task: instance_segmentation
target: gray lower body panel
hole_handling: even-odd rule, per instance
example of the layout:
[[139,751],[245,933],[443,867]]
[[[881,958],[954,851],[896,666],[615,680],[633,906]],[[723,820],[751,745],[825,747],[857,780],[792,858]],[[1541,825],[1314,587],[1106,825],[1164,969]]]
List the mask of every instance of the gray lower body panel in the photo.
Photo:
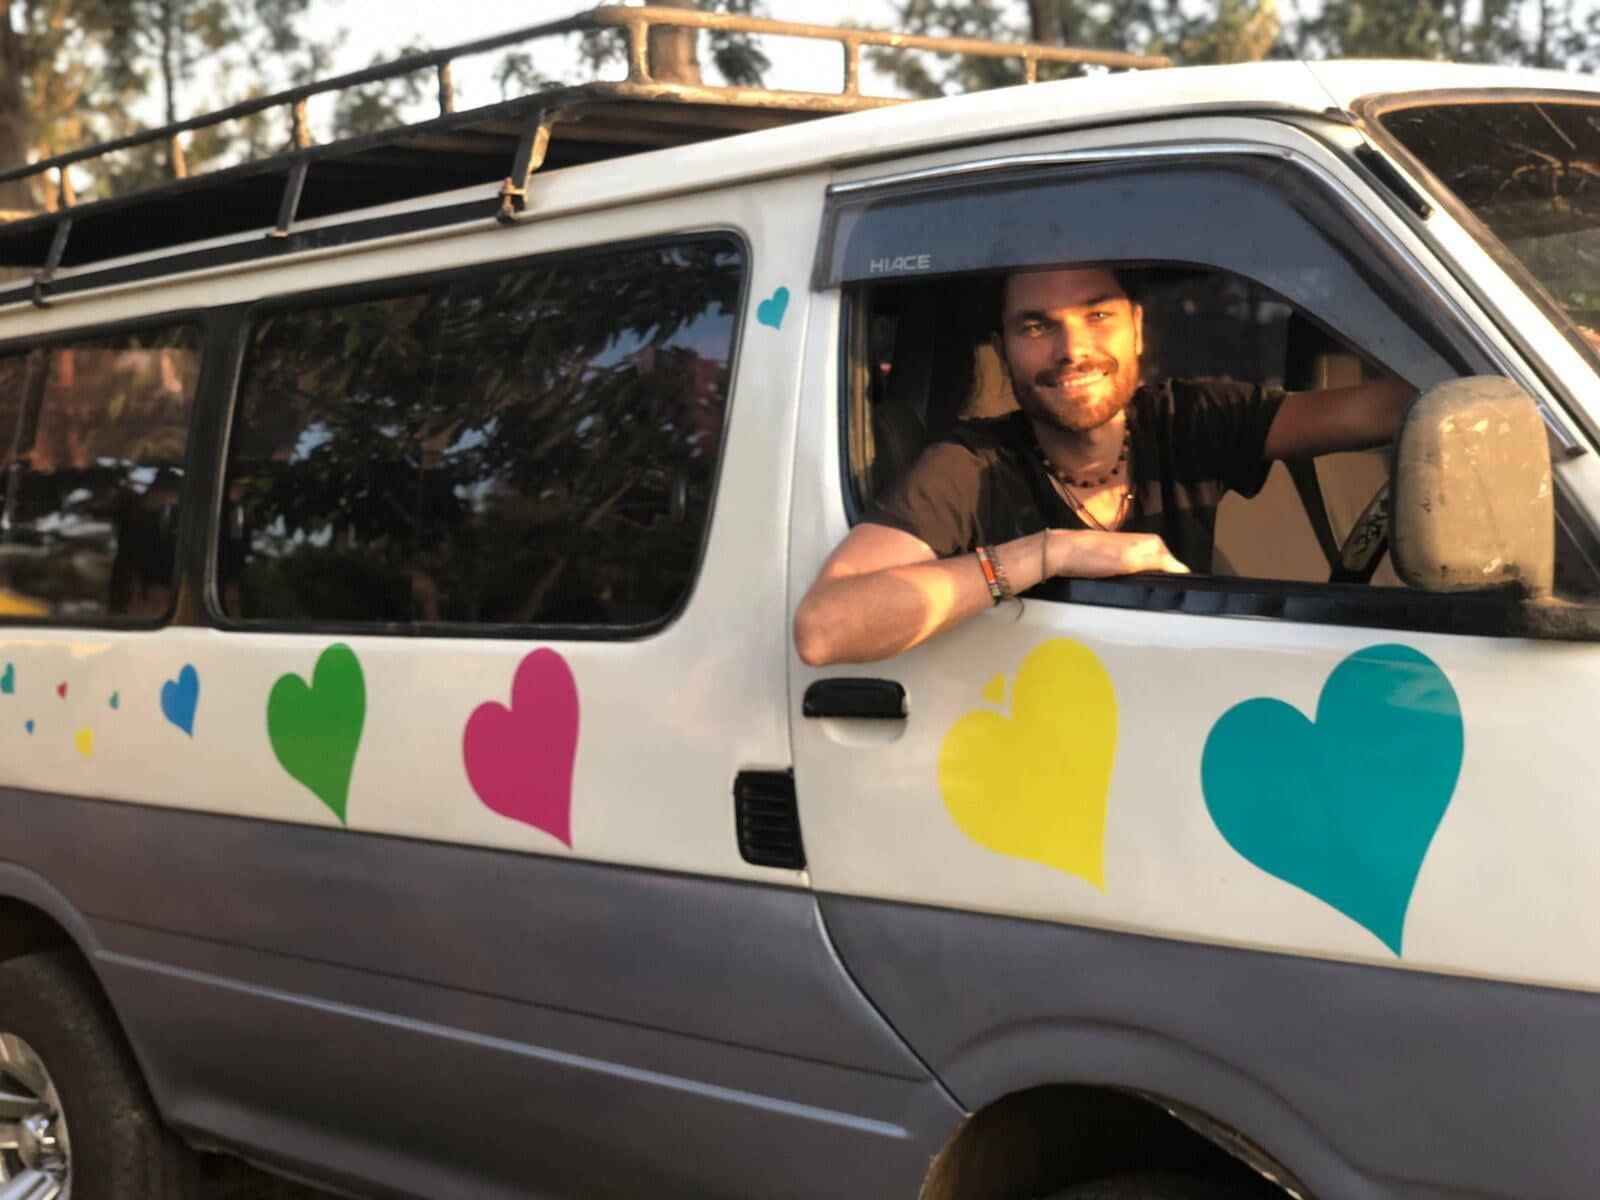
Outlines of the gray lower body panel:
[[978,1108],[1003,1094],[1048,1083],[1090,1083],[1134,1088],[1190,1106],[1252,1138],[1323,1198],[1477,1196],[1559,1200],[1594,1194],[1600,1183],[1600,996],[1196,945],[1053,924],[838,897],[822,898],[823,913],[840,955],[879,1008],[966,1108]]
[[50,909],[84,941],[165,1113],[179,1128],[319,1179],[408,1196],[914,1197],[932,1156],[960,1122],[962,1113],[859,993],[834,955],[810,893],[204,814],[0,790],[0,889]]

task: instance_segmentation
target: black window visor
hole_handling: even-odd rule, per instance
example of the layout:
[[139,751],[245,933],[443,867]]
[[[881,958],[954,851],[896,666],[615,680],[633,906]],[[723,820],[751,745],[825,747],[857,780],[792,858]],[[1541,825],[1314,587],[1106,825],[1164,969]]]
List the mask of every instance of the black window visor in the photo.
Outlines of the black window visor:
[[1081,262],[1189,264],[1235,272],[1268,287],[1420,389],[1460,375],[1493,370],[1476,350],[1441,333],[1404,264],[1362,232],[1329,192],[1288,164],[1247,155],[1230,155],[1206,161],[1034,168],[837,194],[831,198],[814,279],[817,287]]

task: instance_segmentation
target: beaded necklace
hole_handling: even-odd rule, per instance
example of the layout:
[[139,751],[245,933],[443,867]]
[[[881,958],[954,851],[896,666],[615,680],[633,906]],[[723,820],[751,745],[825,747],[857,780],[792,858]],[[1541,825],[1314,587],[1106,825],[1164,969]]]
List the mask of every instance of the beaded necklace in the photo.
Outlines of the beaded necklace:
[[1119,527],[1127,515],[1132,499],[1131,480],[1123,484],[1123,493],[1116,512],[1109,523],[1102,523],[1073,492],[1074,487],[1086,489],[1102,487],[1123,474],[1128,460],[1131,437],[1131,431],[1125,422],[1123,440],[1117,461],[1107,473],[1098,479],[1079,480],[1067,475],[1051,461],[1030,424],[1029,428],[1034,451],[1052,484],[1088,528],[1109,532]]

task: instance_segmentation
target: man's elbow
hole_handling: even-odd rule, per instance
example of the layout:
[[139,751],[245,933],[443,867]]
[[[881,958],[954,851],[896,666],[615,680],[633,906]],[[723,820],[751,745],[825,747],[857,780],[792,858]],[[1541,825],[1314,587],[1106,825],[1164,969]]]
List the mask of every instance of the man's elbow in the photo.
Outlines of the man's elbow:
[[831,622],[808,598],[802,602],[795,615],[793,626],[793,634],[796,650],[800,658],[806,665],[816,667],[826,666],[838,661],[838,652],[830,635]]

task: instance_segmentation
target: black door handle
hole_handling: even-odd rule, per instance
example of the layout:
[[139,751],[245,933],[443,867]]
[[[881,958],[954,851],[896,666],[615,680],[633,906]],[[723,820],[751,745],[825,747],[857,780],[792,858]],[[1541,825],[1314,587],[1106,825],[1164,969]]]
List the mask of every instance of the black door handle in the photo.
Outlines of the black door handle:
[[836,677],[815,681],[807,687],[803,700],[803,716],[810,718],[829,717],[886,720],[904,720],[907,716],[906,692],[902,685],[895,681],[869,678]]

